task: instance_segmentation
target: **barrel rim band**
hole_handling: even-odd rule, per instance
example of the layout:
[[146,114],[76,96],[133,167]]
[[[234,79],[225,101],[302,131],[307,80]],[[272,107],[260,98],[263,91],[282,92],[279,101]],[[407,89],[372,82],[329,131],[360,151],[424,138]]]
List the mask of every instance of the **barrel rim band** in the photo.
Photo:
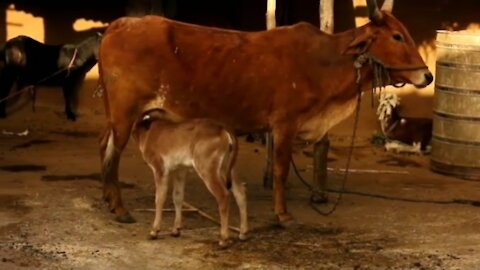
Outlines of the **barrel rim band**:
[[436,64],[438,69],[438,67],[449,68],[455,68],[456,70],[473,71],[479,71],[480,73],[480,64],[462,64],[449,62],[445,62],[441,60],[437,60]]
[[479,146],[480,148],[480,142],[470,141],[459,140],[442,137],[439,136],[434,133],[432,133],[432,141],[438,141],[442,143],[447,143],[459,145],[472,146]]
[[452,44],[447,42],[437,41],[436,40],[436,44],[435,44],[437,49],[440,48],[449,48],[447,49],[457,48],[465,50],[472,51],[480,52],[480,46],[471,44]]
[[447,86],[440,84],[436,83],[435,86],[435,91],[441,92],[445,92],[458,94],[475,96],[476,95],[480,96],[480,89],[473,89],[459,88],[455,87]]
[[442,163],[444,162],[437,161],[432,157],[430,160],[430,169],[435,172],[451,176],[455,176],[467,180],[480,180],[480,168],[476,167],[463,166],[459,165],[448,164]]
[[450,119],[463,121],[468,122],[479,122],[480,124],[480,116],[476,117],[472,116],[464,116],[449,114],[442,112],[439,111],[434,109],[433,112],[433,117],[437,117]]

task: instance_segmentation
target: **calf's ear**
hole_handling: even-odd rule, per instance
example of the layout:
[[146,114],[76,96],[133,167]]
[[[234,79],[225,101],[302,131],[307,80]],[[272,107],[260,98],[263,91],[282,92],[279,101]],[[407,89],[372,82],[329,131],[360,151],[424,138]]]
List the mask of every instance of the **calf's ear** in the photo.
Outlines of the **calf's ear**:
[[5,51],[5,59],[6,65],[26,66],[26,56],[24,52],[18,48],[16,47],[7,47]]
[[371,43],[374,39],[374,34],[369,31],[365,31],[367,32],[361,33],[355,37],[353,41],[344,49],[343,54],[358,55],[365,53],[368,49]]

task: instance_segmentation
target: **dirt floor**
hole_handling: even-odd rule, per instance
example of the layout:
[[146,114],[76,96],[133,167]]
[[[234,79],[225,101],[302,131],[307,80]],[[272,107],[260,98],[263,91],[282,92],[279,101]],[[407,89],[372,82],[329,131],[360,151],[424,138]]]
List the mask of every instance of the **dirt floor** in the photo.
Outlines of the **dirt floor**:
[[[314,211],[309,204],[310,192],[292,172],[289,177],[288,194],[288,207],[300,225],[287,229],[281,229],[276,226],[272,209],[271,191],[263,188],[262,179],[266,151],[260,143],[247,143],[241,138],[239,169],[240,178],[247,183],[250,232],[248,241],[235,241],[227,250],[217,247],[218,226],[194,212],[186,212],[183,234],[178,238],[169,237],[168,232],[173,222],[173,212],[166,212],[164,221],[165,235],[157,240],[146,240],[154,214],[144,210],[154,208],[154,186],[151,173],[139,156],[138,151],[131,142],[123,157],[120,173],[125,204],[137,220],[136,224],[120,224],[115,222],[101,198],[101,184],[99,180],[99,161],[97,137],[103,126],[103,112],[99,112],[81,115],[77,123],[67,122],[60,109],[38,106],[35,113],[28,110],[17,112],[5,120],[0,120],[0,269],[465,269],[480,269],[480,210],[479,206],[480,182],[462,180],[432,173],[429,169],[429,156],[400,155],[389,153],[371,144],[369,131],[360,132],[352,163],[352,169],[387,171],[382,173],[352,172],[346,184],[346,190],[335,212],[329,216],[323,216]],[[343,176],[337,169],[344,169],[349,140],[344,131],[330,133],[332,146],[329,156],[329,194],[330,204],[317,206],[323,211],[329,210],[337,199]],[[213,216],[217,217],[215,201],[195,175],[191,173],[185,200]],[[312,176],[310,147],[298,145],[294,158],[302,176],[310,180]],[[238,226],[238,214],[232,199],[231,225]],[[28,136],[9,135],[1,131],[20,132],[28,128]]]

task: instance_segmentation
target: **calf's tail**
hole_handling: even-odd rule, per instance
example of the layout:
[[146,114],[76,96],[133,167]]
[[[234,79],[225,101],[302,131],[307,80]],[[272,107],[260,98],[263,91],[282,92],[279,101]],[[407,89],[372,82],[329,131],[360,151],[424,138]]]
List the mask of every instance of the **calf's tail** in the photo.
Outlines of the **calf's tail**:
[[221,170],[221,175],[225,182],[227,189],[231,190],[232,182],[232,172],[234,165],[236,161],[238,149],[238,144],[237,140],[235,136],[232,132],[225,130],[224,131],[224,135],[227,139],[228,141],[228,145],[224,157],[222,161]]

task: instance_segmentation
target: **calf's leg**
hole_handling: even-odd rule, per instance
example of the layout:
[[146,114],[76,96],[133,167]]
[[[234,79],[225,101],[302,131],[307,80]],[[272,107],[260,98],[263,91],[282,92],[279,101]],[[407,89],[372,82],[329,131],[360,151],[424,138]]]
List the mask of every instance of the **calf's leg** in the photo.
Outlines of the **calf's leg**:
[[168,188],[168,173],[158,166],[154,166],[152,169],[154,173],[155,183],[156,187],[155,200],[155,216],[151,232],[150,233],[150,239],[156,239],[160,230],[163,208],[166,197],[166,195]]
[[236,202],[239,209],[240,219],[240,228],[239,239],[242,240],[246,240],[246,235],[248,231],[247,210],[247,203],[245,187],[240,181],[237,176],[234,170],[232,172],[232,192],[234,196]]
[[229,236],[228,226],[229,210],[229,193],[224,182],[223,183],[222,178],[219,174],[221,165],[221,162],[212,162],[210,166],[204,168],[209,168],[205,171],[198,171],[198,173],[205,183],[207,188],[210,192],[215,198],[217,202],[220,219],[220,236],[219,245],[222,247],[226,247]]
[[175,210],[175,217],[174,224],[172,230],[172,236],[176,237],[180,236],[181,232],[180,233],[182,226],[182,207],[184,199],[184,190],[186,178],[186,170],[182,170],[178,175],[176,179],[174,179],[173,184],[174,185],[173,190],[173,199]]

